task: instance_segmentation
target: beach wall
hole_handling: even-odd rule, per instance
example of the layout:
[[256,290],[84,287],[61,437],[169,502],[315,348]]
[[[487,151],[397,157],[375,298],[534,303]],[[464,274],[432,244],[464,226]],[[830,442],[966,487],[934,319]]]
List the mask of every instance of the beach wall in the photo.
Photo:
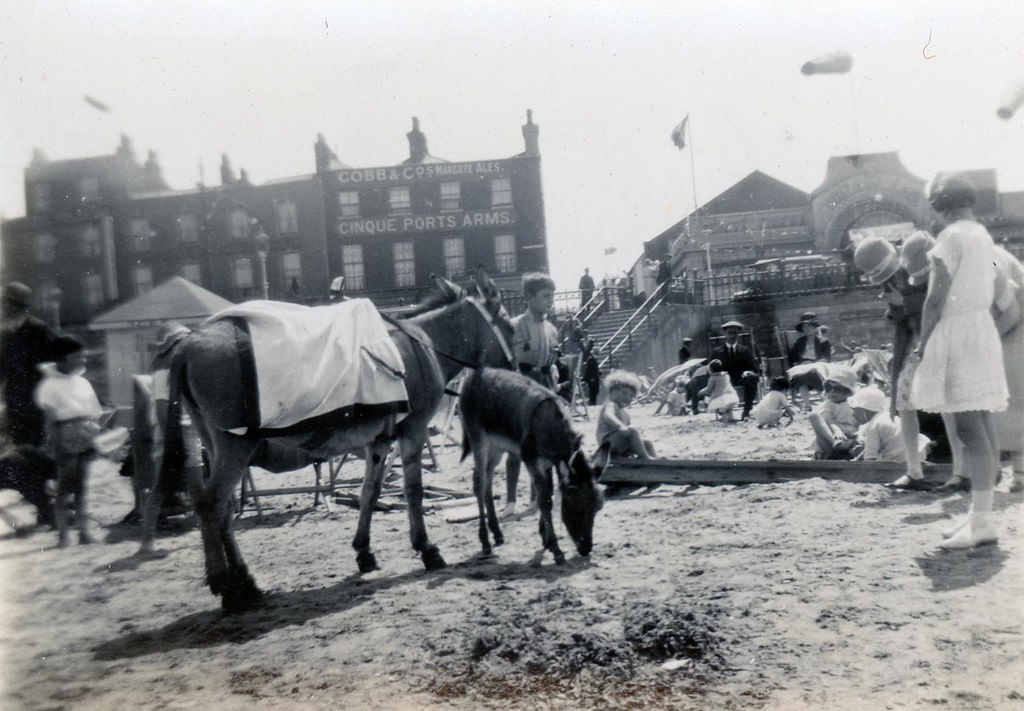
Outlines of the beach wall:
[[773,299],[706,306],[700,305],[666,304],[659,308],[653,334],[620,365],[637,373],[660,372],[677,363],[681,339],[686,335],[694,340],[690,351],[697,357],[709,354],[713,338],[721,335],[720,324],[730,320],[739,320],[751,329],[759,350],[764,356],[772,358],[781,356],[787,344],[791,345],[800,334],[794,328],[804,312],[815,312],[821,324],[831,327],[829,336],[834,343],[834,359],[846,359],[850,349],[858,347],[880,348],[892,343],[892,326],[885,317],[886,305],[878,296],[878,288],[859,288],[841,292],[812,294]]

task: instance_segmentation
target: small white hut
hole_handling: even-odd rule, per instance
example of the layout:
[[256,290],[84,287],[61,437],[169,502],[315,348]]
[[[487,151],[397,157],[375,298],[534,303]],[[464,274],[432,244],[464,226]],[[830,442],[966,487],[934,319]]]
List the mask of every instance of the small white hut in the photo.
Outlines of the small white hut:
[[109,389],[107,401],[120,410],[132,407],[132,376],[148,372],[154,349],[156,332],[164,321],[173,320],[192,328],[233,303],[177,275],[149,291],[98,316],[89,325],[90,330],[105,332],[106,354],[106,373]]

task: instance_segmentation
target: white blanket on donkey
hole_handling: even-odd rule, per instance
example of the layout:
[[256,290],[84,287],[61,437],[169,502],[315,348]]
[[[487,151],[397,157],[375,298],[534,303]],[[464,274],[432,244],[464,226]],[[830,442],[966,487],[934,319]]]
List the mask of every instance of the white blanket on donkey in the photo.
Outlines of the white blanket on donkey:
[[312,307],[274,301],[250,301],[226,309],[212,316],[209,322],[231,318],[242,318],[248,323],[256,371],[261,428],[282,428],[356,404],[375,405],[390,403],[407,403],[408,397],[403,378],[404,366],[398,349],[388,334],[385,323],[372,302],[366,299],[353,299],[335,304]]

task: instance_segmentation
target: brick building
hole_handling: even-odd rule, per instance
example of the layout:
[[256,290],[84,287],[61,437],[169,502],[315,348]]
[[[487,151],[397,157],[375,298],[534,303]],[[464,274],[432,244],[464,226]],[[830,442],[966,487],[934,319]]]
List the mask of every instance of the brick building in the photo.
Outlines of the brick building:
[[4,281],[19,280],[33,286],[41,310],[64,325],[79,325],[177,275],[232,301],[261,297],[265,291],[272,299],[314,302],[325,300],[331,278],[344,275],[349,296],[368,296],[383,305],[414,302],[430,284],[429,275],[437,272],[458,280],[479,263],[490,269],[500,287],[517,291],[523,271],[547,270],[547,251],[537,126],[529,111],[522,129],[525,151],[509,158],[451,162],[431,156],[416,118],[408,135],[409,158],[394,166],[352,168],[339,162],[321,135],[314,145],[314,173],[255,184],[243,169],[236,175],[226,155],[222,160],[219,185],[173,190],[166,185],[153,152],[140,164],[127,137],[113,155],[49,162],[38,151],[25,171],[26,215],[0,223]]

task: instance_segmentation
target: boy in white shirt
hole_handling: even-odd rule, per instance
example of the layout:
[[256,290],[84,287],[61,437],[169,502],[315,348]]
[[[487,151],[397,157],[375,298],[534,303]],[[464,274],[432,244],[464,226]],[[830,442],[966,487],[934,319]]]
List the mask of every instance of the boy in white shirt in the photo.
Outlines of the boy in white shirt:
[[57,362],[40,364],[44,377],[34,391],[34,400],[45,415],[47,445],[56,462],[58,478],[55,512],[60,547],[68,546],[68,498],[74,495],[80,543],[87,544],[95,542],[89,532],[89,517],[86,499],[86,480],[89,464],[95,456],[93,440],[102,431],[97,420],[104,413],[92,386],[84,377],[86,357],[84,344],[74,336],[63,335],[55,340],[51,351]]

